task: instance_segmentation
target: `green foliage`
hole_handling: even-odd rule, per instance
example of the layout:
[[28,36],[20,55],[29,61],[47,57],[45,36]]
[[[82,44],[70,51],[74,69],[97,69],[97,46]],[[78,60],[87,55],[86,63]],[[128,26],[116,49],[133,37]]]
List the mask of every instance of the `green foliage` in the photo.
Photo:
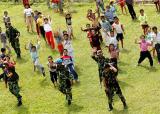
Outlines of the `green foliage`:
[[[0,5],[0,16],[2,17],[4,10],[8,10],[12,22],[15,27],[20,30],[21,34],[20,40],[21,44],[22,54],[23,59],[17,61],[16,69],[20,76],[20,81],[21,93],[23,97],[23,107],[16,107],[16,98],[4,87],[4,82],[0,82],[0,114],[110,114],[107,110],[107,99],[105,95],[104,88],[100,89],[96,63],[90,58],[91,50],[88,39],[86,37],[86,33],[80,31],[80,27],[85,25],[88,21],[86,18],[86,11],[90,8],[95,9],[94,4],[84,4],[80,5],[76,4],[71,7],[78,12],[72,15],[73,19],[73,23],[74,33],[77,38],[73,41],[73,45],[75,53],[76,70],[77,70],[81,81],[79,85],[74,85],[72,91],[73,89],[73,104],[68,107],[65,101],[65,96],[56,89],[54,87],[50,80],[49,73],[47,72],[47,76],[48,77],[44,78],[36,72],[33,72],[33,66],[31,61],[29,52],[24,49],[24,45],[31,40],[36,43],[37,34],[30,34],[26,32],[26,27],[24,23],[23,14],[23,6],[17,5]],[[143,67],[135,67],[136,64],[139,57],[139,46],[134,43],[134,39],[139,37],[142,33],[141,27],[138,22],[132,22],[130,16],[118,15],[121,21],[124,25],[126,32],[124,41],[125,45],[125,50],[121,51],[120,56],[120,72],[118,77],[121,88],[123,93],[126,98],[129,108],[128,110],[124,111],[122,105],[120,101],[116,96],[114,99],[114,106],[115,110],[111,114],[155,114],[159,114],[160,110],[159,106],[160,104],[160,93],[159,89],[160,85],[159,67],[156,59],[154,59],[155,69],[150,69],[149,66],[148,60],[143,62]],[[64,18],[58,14],[53,14],[53,10],[48,10],[47,6],[43,5],[35,6],[33,4],[33,10],[38,10],[42,12],[47,15],[51,15],[53,22],[52,24],[54,32],[58,28],[65,29],[66,27]],[[143,7],[148,17],[148,21],[151,26],[156,25],[160,25],[159,16],[155,11],[155,8],[152,6],[136,6],[136,11],[138,16],[139,9]],[[42,38],[42,45],[40,49],[40,61],[44,64],[47,71],[47,56],[52,55],[55,59],[59,56],[58,52],[53,52],[45,43]],[[105,48],[102,49],[107,57],[108,55],[108,50]],[[2,21],[0,21],[0,26],[4,27]],[[117,10],[121,13],[119,9]],[[15,59],[15,54],[13,56]]]

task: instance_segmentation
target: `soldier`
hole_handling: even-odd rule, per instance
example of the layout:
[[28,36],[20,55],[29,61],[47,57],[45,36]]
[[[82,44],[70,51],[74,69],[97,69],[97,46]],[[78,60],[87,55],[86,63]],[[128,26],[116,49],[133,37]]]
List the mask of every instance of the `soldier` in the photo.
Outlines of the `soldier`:
[[100,84],[101,86],[102,78],[102,74],[104,67],[105,63],[108,63],[109,61],[109,59],[104,57],[103,54],[102,50],[98,50],[96,53],[96,50],[93,50],[93,55],[91,56],[93,60],[94,60],[98,63],[98,67],[99,75]]
[[18,83],[19,77],[17,73],[16,73],[14,68],[12,67],[8,67],[8,64],[4,64],[6,75],[5,79],[6,81],[4,82],[8,82],[9,90],[13,95],[17,98],[18,102],[17,106],[21,106],[22,104],[22,97],[19,93],[20,91]]
[[8,29],[6,30],[6,34],[8,38],[10,43],[11,43],[11,45],[15,51],[17,55],[17,58],[21,58],[21,53],[19,39],[20,33],[17,29],[12,27],[11,23],[6,24],[8,25]]
[[71,105],[72,96],[71,87],[72,83],[71,82],[72,78],[68,70],[68,67],[67,69],[63,63],[62,64],[62,59],[59,59],[56,61],[57,65],[57,71],[59,83],[59,89],[62,93],[66,95],[66,100],[68,101],[68,105]]
[[113,101],[114,92],[116,92],[117,96],[118,95],[122,102],[125,110],[126,108],[127,110],[127,106],[126,101],[123,95],[122,94],[120,87],[116,78],[116,73],[118,70],[110,63],[109,63],[105,65],[103,73],[103,82],[105,89],[106,96],[108,97],[109,111],[112,111],[113,109],[112,103]]

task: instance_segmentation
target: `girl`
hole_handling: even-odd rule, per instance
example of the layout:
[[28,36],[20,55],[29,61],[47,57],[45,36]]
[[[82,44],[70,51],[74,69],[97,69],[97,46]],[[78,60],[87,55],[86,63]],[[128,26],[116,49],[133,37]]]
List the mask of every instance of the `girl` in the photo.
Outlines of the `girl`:
[[63,39],[61,35],[60,35],[58,31],[54,33],[54,35],[57,45],[58,50],[60,54],[61,57],[63,54],[64,47],[63,46]]
[[44,26],[43,24],[44,28],[44,29],[46,37],[48,43],[54,51],[55,48],[54,37],[53,36],[51,24],[51,19],[49,20],[48,18],[44,18]]
[[53,12],[57,13],[58,11],[58,5],[60,1],[61,0],[51,0],[52,8],[53,8]]
[[[125,14],[126,13],[127,16],[127,11],[125,3],[125,0],[118,0],[118,2],[121,8],[122,14]],[[125,13],[124,12],[125,9]]]
[[142,27],[142,29],[144,33],[144,36],[146,34],[146,30],[148,27],[147,21],[147,17],[145,13],[144,15],[144,10],[142,9],[140,9],[140,14],[139,18],[140,24]]
[[11,22],[9,15],[8,17],[8,12],[6,11],[4,11],[3,21],[5,25],[6,29],[7,28],[7,24]]
[[150,43],[145,40],[145,36],[143,35],[140,36],[140,41],[135,40],[135,41],[136,44],[140,44],[140,50],[141,48],[140,57],[138,61],[138,66],[142,63],[144,59],[148,58],[150,63],[150,66],[153,67],[153,60],[149,51],[148,52],[148,47],[153,45],[151,44],[153,43]]
[[39,13],[36,9],[34,12],[34,20],[36,25],[36,29],[39,39],[40,37],[40,32],[37,21],[38,17],[38,13]]
[[114,31],[110,31],[109,46],[110,44],[114,44],[114,46],[117,50],[118,48],[118,42],[116,38],[116,34],[115,36]]
[[124,34],[124,29],[123,25],[119,22],[119,18],[118,17],[114,17],[114,21],[113,26],[112,24],[113,29],[117,35],[116,36],[118,37],[116,37],[118,41],[122,42],[121,43],[122,49],[123,47],[123,41],[124,37],[123,32]]
[[67,13],[65,17],[66,20],[67,30],[68,33],[70,38],[74,38],[73,33],[72,22],[71,18],[72,20],[72,17],[70,13]]
[[33,12],[29,5],[27,3],[25,6],[24,12],[24,16],[25,22],[27,26],[27,31],[29,32],[31,28],[32,33],[33,31],[33,20],[32,15],[33,17]]
[[51,80],[54,85],[55,88],[57,84],[57,75],[56,68],[56,64],[57,63],[53,62],[53,60],[52,56],[49,56],[48,59],[48,64],[47,64],[49,69],[50,75]]

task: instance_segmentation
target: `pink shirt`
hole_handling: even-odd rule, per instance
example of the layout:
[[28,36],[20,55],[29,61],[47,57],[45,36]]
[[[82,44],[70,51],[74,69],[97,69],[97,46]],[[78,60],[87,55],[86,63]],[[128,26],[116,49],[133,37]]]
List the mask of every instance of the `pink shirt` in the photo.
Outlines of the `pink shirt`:
[[142,51],[148,51],[148,47],[152,45],[150,43],[145,41],[143,43],[141,40],[140,45],[141,52]]

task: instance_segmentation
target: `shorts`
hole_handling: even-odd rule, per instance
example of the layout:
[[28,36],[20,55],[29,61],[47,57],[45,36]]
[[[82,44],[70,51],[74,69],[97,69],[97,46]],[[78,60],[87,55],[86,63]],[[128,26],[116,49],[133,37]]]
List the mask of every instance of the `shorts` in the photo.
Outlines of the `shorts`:
[[124,38],[123,33],[117,33],[116,39],[119,41],[119,40],[123,40]]
[[58,4],[56,3],[52,3],[52,8],[54,9],[58,9]]

